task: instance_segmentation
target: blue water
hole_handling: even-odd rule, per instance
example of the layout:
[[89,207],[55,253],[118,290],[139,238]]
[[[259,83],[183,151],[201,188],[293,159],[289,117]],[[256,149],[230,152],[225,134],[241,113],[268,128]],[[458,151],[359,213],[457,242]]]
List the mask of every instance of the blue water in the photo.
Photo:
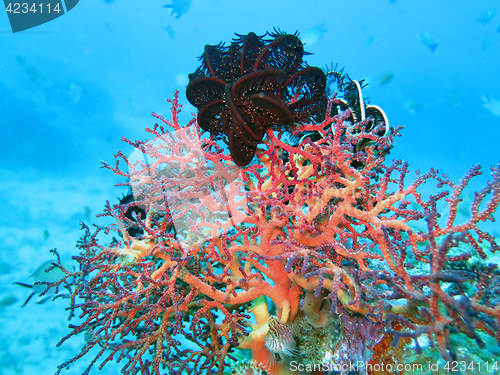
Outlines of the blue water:
[[[164,99],[172,96],[174,89],[184,90],[186,75],[194,71],[205,44],[215,44],[221,41],[229,42],[235,33],[245,34],[251,31],[261,34],[276,27],[288,32],[299,31],[302,35],[322,23],[326,32],[305,48],[314,54],[307,59],[309,64],[323,67],[333,63],[344,67],[353,79],[369,78],[371,84],[364,90],[372,103],[381,105],[388,114],[391,124],[405,124],[405,130],[393,155],[408,160],[413,168],[425,169],[434,166],[459,176],[469,164],[481,163],[486,166],[498,161],[494,143],[500,133],[500,118],[482,107],[482,95],[500,99],[498,65],[500,54],[500,16],[496,16],[486,24],[479,22],[482,12],[499,5],[496,1],[455,1],[440,5],[433,1],[412,2],[403,0],[394,2],[378,0],[347,2],[334,1],[290,2],[254,1],[250,4],[219,0],[193,1],[187,13],[177,18],[170,16],[170,9],[162,8],[166,1],[150,1],[140,5],[133,1],[118,0],[109,4],[103,1],[82,1],[71,12],[51,22],[17,34],[11,34],[6,14],[1,17],[1,42],[2,54],[0,68],[1,111],[0,118],[5,143],[0,152],[4,167],[16,170],[33,168],[40,171],[75,174],[84,169],[92,171],[101,159],[109,159],[114,151],[121,146],[119,137],[144,138],[143,128],[151,123],[150,111],[167,111]],[[438,45],[433,52],[417,35],[425,31]],[[378,86],[379,78],[388,72],[395,74],[393,80],[384,86]]]
[[[110,162],[119,148],[126,154],[132,150],[120,138],[138,139],[151,138],[143,129],[155,123],[150,112],[168,115],[169,107],[165,101],[179,88],[184,109],[181,119],[186,122],[195,110],[185,99],[184,91],[188,74],[196,69],[205,44],[228,43],[235,33],[245,34],[251,31],[261,35],[275,27],[290,33],[297,31],[308,40],[305,49],[313,54],[306,59],[310,65],[322,67],[338,64],[355,80],[366,79],[369,84],[362,92],[385,110],[392,125],[405,125],[404,130],[389,158],[400,158],[409,162],[411,171],[437,168],[457,180],[474,164],[481,164],[487,175],[478,179],[477,189],[487,178],[489,166],[500,163],[500,14],[485,19],[484,13],[493,7],[500,11],[498,0],[456,1],[365,0],[347,1],[193,0],[187,12],[175,19],[169,8],[162,8],[168,1],[84,0],[64,16],[35,28],[12,34],[6,13],[0,13],[0,126],[2,138],[0,149],[0,259],[0,279],[5,287],[0,296],[13,296],[17,303],[0,308],[0,328],[13,330],[10,343],[0,345],[0,350],[7,354],[0,361],[0,374],[52,374],[56,365],[76,351],[55,352],[54,343],[67,332],[63,304],[29,304],[21,310],[20,306],[29,293],[10,284],[28,276],[44,261],[49,259],[48,250],[56,246],[67,260],[75,252],[74,245],[79,236],[78,223],[100,212],[106,199],[115,201],[121,190],[112,187],[119,179],[99,168],[101,159]],[[389,73],[394,77],[381,86],[381,79]]]

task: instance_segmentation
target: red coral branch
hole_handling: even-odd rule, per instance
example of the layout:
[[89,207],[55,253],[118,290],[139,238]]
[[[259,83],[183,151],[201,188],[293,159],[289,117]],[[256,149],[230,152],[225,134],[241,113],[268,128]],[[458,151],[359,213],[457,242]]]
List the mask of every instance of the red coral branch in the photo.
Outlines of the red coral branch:
[[[70,318],[77,314],[83,319],[59,344],[82,332],[87,340],[82,352],[60,366],[58,372],[94,348],[101,347],[85,373],[103,356],[102,367],[107,361],[125,359],[123,374],[159,374],[166,368],[171,374],[221,372],[236,348],[251,348],[254,359],[270,373],[286,374],[283,362],[268,361],[272,356],[265,342],[270,304],[283,324],[291,324],[301,314],[318,330],[332,321],[337,311],[341,314],[345,333],[355,334],[348,322],[357,313],[369,320],[374,332],[386,327],[385,334],[394,336],[394,345],[406,337],[425,335],[438,346],[444,359],[457,358],[449,336],[460,331],[483,345],[479,330],[500,340],[500,285],[498,267],[469,263],[475,253],[483,260],[499,248],[494,237],[479,227],[483,221],[492,220],[500,202],[500,166],[492,168],[492,180],[475,196],[468,221],[457,223],[457,208],[464,190],[481,168],[473,167],[457,185],[432,169],[407,185],[408,164],[398,161],[387,167],[383,162],[400,128],[393,129],[387,134],[366,130],[368,120],[352,125],[349,110],[333,116],[332,109],[341,104],[335,97],[330,100],[324,122],[296,128],[294,132],[312,128],[322,136],[315,142],[308,136],[296,145],[288,144],[284,134],[268,128],[266,142],[257,148],[255,163],[239,169],[214,139],[202,139],[194,126],[194,118],[186,127],[179,124],[178,92],[171,102],[171,120],[152,114],[161,122],[147,131],[155,137],[152,141],[127,141],[137,149],[130,157],[118,152],[116,166],[103,163],[103,167],[128,178],[134,199],[118,205],[107,203],[103,216],[111,217],[113,224],[91,232],[88,226],[78,245],[82,254],[73,258],[79,263],[78,272],[65,269],[58,259],[53,265],[62,269],[66,277],[49,287],[65,288],[70,302]],[[438,191],[425,200],[421,195],[422,185],[437,181]],[[440,220],[437,205],[443,201],[450,207],[446,220]],[[100,232],[116,234],[111,242],[102,246],[98,240]],[[364,140],[367,146],[356,152],[353,146]],[[300,309],[305,298],[308,308]],[[414,229],[425,222],[426,228]],[[346,351],[354,355],[354,347]]]

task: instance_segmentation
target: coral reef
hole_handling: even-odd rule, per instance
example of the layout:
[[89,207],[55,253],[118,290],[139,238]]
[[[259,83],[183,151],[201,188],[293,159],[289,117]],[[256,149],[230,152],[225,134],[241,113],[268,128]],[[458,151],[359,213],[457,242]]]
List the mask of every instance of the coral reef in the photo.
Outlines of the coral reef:
[[[369,117],[354,122],[351,109],[341,109],[345,101],[331,96],[323,121],[289,129],[300,140],[293,145],[286,130],[265,128],[266,135],[256,148],[254,161],[241,169],[215,139],[199,137],[194,120],[182,127],[177,117],[181,107],[176,96],[171,102],[173,115],[169,119],[153,114],[160,122],[148,130],[153,141],[127,141],[138,151],[129,157],[119,151],[115,165],[103,165],[127,180],[121,184],[131,188],[134,197],[114,206],[108,202],[103,214],[114,222],[106,227],[83,228],[77,271],[66,269],[58,259],[52,266],[63,270],[65,278],[49,285],[70,300],[70,317],[81,317],[59,344],[76,334],[85,334],[87,341],[81,352],[58,367],[58,373],[94,348],[98,350],[88,369],[99,361],[101,369],[108,361],[123,361],[122,374],[222,374],[228,366],[242,359],[236,354],[250,349],[252,365],[235,365],[234,373],[292,374],[291,363],[305,365],[324,357],[322,364],[340,364],[352,361],[398,361],[404,349],[419,355],[425,341],[437,350],[444,361],[461,359],[452,337],[467,335],[479,350],[485,346],[485,337],[500,340],[500,278],[497,265],[488,264],[488,256],[500,249],[493,236],[479,226],[492,219],[500,202],[500,166],[491,168],[491,181],[475,195],[467,221],[459,222],[456,212],[462,193],[472,178],[481,173],[478,166],[472,168],[458,184],[432,169],[407,183],[408,165],[400,160],[387,165],[385,158],[401,128],[384,131],[383,121],[368,129]],[[284,350],[281,354],[270,351],[269,322],[303,326],[292,330],[297,351]],[[304,332],[315,337],[319,355],[300,349],[305,343]],[[304,367],[302,373],[321,374],[327,370]],[[441,202],[450,207],[445,216],[437,210]],[[99,240],[101,232],[114,238],[106,244]],[[427,196],[422,188],[431,185],[434,193]],[[473,256],[480,265],[468,264]],[[306,134],[317,132],[316,140]]]

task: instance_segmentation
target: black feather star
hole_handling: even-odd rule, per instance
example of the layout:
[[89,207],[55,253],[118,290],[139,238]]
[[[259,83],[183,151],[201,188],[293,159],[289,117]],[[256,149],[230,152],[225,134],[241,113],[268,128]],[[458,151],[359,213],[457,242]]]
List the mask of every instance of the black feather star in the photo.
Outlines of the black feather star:
[[288,34],[276,31],[259,37],[253,32],[246,35],[237,35],[228,47],[223,44],[205,46],[205,50],[200,59],[203,63],[194,73],[189,75],[190,81],[186,90],[187,99],[198,109],[197,121],[200,127],[214,137],[222,139],[228,144],[232,159],[238,166],[246,166],[251,162],[255,154],[257,145],[262,141],[267,129],[321,120],[325,113],[327,100],[325,92],[326,84],[326,76],[322,69],[308,66],[302,58],[307,55],[297,34]]

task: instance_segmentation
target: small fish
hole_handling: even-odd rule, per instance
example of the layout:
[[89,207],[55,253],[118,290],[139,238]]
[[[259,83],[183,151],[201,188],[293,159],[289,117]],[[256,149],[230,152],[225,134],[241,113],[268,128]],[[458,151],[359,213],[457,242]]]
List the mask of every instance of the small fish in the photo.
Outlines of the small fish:
[[305,31],[304,35],[301,38],[302,42],[307,46],[310,46],[316,43],[322,39],[326,33],[327,31],[327,27],[326,29],[325,24],[324,22],[320,24],[318,24],[309,29]]
[[407,100],[403,105],[403,109],[407,110],[410,114],[414,115],[415,114],[419,111],[424,108],[424,104],[422,101],[418,100]]
[[10,306],[17,302],[17,298],[13,296],[8,296],[1,299],[0,300],[0,308],[1,308],[5,307]]
[[456,106],[460,105],[463,98],[463,94],[460,92],[454,92],[448,99],[448,103],[452,105]]
[[469,219],[471,215],[471,208],[473,201],[474,197],[470,194],[461,199],[463,200],[458,204],[457,208],[457,212],[464,216],[465,218]]
[[483,103],[483,105],[482,103],[483,108],[487,109],[489,112],[495,116],[500,116],[500,99],[486,95],[485,95],[481,98]]
[[31,81],[32,81],[38,84],[44,84],[47,80],[47,78],[44,73],[39,70],[35,68],[30,68],[26,69],[26,72]]
[[25,59],[20,55],[16,55],[16,58],[15,56],[17,63],[19,63],[21,65],[25,65]]
[[485,24],[489,23],[496,15],[497,13],[496,9],[493,7],[490,8],[483,12],[478,20],[478,22]]
[[80,101],[82,92],[82,88],[76,84],[74,83],[72,83],[69,85],[69,89],[68,94],[72,99],[74,104],[76,104]]
[[421,31],[418,35],[423,45],[424,45],[430,49],[431,51],[435,51],[438,45],[430,35],[425,31]]
[[89,206],[85,206],[84,209],[84,215],[86,222],[90,223],[92,221],[91,218],[91,210]]
[[168,35],[170,39],[175,39],[175,32],[171,25],[167,25],[169,26],[163,28],[166,32],[167,30]]
[[[48,272],[44,272],[52,265],[52,261],[45,261],[42,265],[38,267],[30,277],[34,280],[32,284],[25,283],[21,282],[15,282],[13,283],[27,288],[31,288],[32,292],[24,303],[21,307],[25,306],[35,294],[40,294],[46,289],[46,285],[36,285],[36,282],[40,281],[47,282],[55,282],[61,280],[66,274],[62,270],[57,267]],[[50,299],[55,296],[55,291],[53,288],[48,290],[46,294],[39,298],[36,303],[38,304],[42,304],[46,302]]]
[[9,263],[4,263],[0,262],[0,275],[6,274],[11,272],[12,268]]
[[500,32],[500,26],[498,26],[496,30],[499,34]]
[[273,355],[268,361],[275,362],[275,358],[274,354],[278,354],[290,357],[298,355],[299,351],[296,347],[296,343],[293,335],[293,331],[291,325],[286,323],[282,323],[275,315],[268,318],[268,331],[264,339],[265,345]]
[[191,0],[172,0],[172,4],[164,5],[163,8],[172,8],[171,16],[173,14],[175,18],[179,18],[182,15],[188,12],[189,8],[190,8]]
[[394,76],[394,74],[390,72],[389,72],[385,74],[380,78],[379,85],[382,86],[391,82]]
[[50,234],[48,230],[46,228],[43,232],[42,237],[42,238],[45,242],[50,236]]

